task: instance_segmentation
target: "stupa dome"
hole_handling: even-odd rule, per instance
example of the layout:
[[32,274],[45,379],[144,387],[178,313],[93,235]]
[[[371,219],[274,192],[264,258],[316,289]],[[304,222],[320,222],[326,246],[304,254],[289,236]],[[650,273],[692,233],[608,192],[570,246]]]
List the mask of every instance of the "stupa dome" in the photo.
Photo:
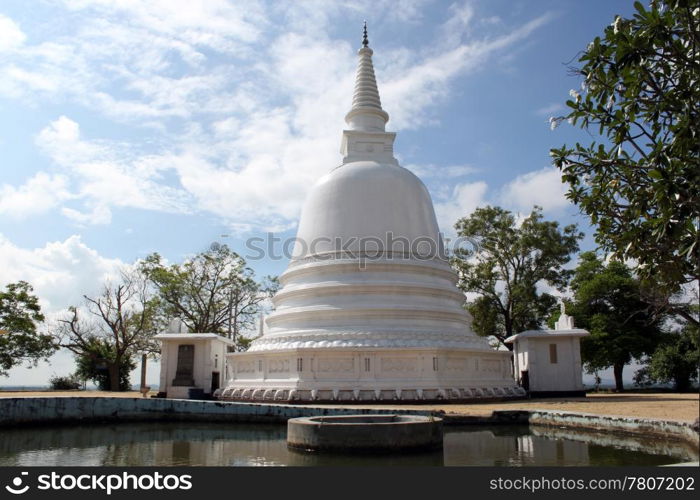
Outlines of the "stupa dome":
[[293,259],[302,259],[327,252],[346,251],[375,253],[379,251],[409,251],[411,243],[424,253],[431,252],[436,256],[442,254],[442,241],[430,196],[426,187],[411,171],[397,165],[364,160],[342,165],[321,178],[311,190],[302,211]]
[[471,317],[464,308],[465,295],[456,287],[457,277],[445,254],[429,191],[417,176],[399,165],[393,153],[394,133],[384,131],[390,115],[382,109],[366,33],[359,53],[354,93],[341,143],[342,164],[323,176],[310,190],[301,215],[294,251],[287,270],[280,276],[281,287],[273,299],[275,310],[266,318],[264,334],[253,341],[247,352],[229,354],[232,372],[222,397],[236,400],[331,401],[464,399],[521,395],[511,376],[510,353],[494,351],[483,337],[476,336],[471,327]]
[[394,133],[384,131],[390,115],[382,109],[372,63],[372,51],[366,44],[358,52],[358,67],[351,109],[346,116],[347,129],[343,131],[341,145],[342,163],[320,179],[310,191],[302,212],[290,267],[280,278],[282,287],[273,300],[276,309],[266,320],[267,332],[251,344],[250,352],[302,348],[412,348],[416,347],[490,349],[486,341],[471,332],[471,318],[463,307],[464,296],[456,287],[457,277],[447,260],[429,192],[418,176],[399,165],[393,154]]

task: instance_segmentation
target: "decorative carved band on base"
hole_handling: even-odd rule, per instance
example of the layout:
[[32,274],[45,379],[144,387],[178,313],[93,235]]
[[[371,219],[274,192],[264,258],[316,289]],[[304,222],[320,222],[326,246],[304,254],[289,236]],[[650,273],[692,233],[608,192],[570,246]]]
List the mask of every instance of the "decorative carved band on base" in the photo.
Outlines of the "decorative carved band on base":
[[217,395],[218,399],[228,401],[267,402],[345,402],[352,403],[359,402],[380,401],[384,402],[397,401],[408,403],[414,402],[449,401],[453,402],[491,399],[498,400],[524,398],[527,394],[523,388],[515,386],[498,387],[440,388],[429,388],[415,389],[407,388],[385,389],[325,389],[299,390],[284,388],[226,388]]

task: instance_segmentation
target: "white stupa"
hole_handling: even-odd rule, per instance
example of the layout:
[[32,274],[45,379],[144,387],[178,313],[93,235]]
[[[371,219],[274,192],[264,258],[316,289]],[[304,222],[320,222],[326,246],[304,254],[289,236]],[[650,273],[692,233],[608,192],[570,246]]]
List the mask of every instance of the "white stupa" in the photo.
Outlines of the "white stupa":
[[389,115],[382,109],[365,28],[351,110],[345,115],[348,129],[343,131],[341,150],[343,162],[315,183],[302,211],[294,254],[286,271],[279,277],[282,287],[273,300],[276,310],[266,318],[265,333],[253,342],[248,352],[228,354],[230,378],[220,395],[222,399],[266,401],[405,401],[515,397],[525,393],[514,384],[510,353],[493,350],[486,341],[472,332],[470,317],[463,307],[465,297],[456,287],[457,277],[445,257],[431,198],[424,184],[412,173],[399,165],[393,154],[394,133],[384,131]]

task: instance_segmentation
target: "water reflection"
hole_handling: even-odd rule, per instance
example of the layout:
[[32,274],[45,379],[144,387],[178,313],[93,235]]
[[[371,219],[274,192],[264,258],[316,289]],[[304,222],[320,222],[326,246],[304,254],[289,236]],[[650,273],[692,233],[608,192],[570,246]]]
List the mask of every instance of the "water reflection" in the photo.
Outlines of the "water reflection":
[[[474,431],[464,430],[449,433],[445,437],[444,447],[445,463],[459,465],[465,464],[486,466],[559,465],[591,465],[587,444],[579,442],[558,440],[545,437],[533,435],[525,428],[519,431],[508,429]],[[469,447],[465,445],[468,441]]]
[[247,466],[382,465],[634,465],[658,465],[698,459],[697,451],[680,443],[671,443],[633,437],[621,437],[608,434],[575,432],[561,429],[516,427],[478,427],[472,426],[446,427],[443,451],[394,455],[339,455],[311,454],[289,450],[286,445],[286,427],[273,425],[182,423],[128,423],[46,428],[42,427],[0,430],[0,466],[110,465],[115,466],[150,465]]

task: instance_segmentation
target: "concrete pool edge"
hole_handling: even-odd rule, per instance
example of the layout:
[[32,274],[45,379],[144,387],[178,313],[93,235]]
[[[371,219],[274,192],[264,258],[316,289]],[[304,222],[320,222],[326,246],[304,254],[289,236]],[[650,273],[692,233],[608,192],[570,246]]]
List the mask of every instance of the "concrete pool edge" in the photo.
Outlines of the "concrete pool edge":
[[327,416],[385,414],[432,415],[443,418],[445,425],[476,424],[495,425],[511,424],[565,427],[586,430],[615,432],[640,435],[652,435],[659,438],[684,441],[699,449],[700,435],[692,422],[550,410],[495,410],[489,415],[466,415],[427,410],[388,408],[351,408],[307,405],[275,404],[143,398],[103,397],[19,397],[15,398],[0,398],[0,427],[55,423],[67,423],[114,420],[121,421],[216,421],[262,423],[284,423],[291,418],[311,416]]
[[589,413],[554,410],[495,410],[489,416],[450,414],[443,415],[446,425],[467,424],[513,424],[532,425],[550,427],[560,427],[593,431],[610,431],[623,434],[636,435],[651,435],[655,437],[685,441],[700,450],[700,433],[693,422],[613,415],[601,415]]
[[439,417],[419,415],[356,415],[297,417],[287,421],[287,445],[291,448],[308,452],[387,453],[439,450],[443,448],[443,420]]

